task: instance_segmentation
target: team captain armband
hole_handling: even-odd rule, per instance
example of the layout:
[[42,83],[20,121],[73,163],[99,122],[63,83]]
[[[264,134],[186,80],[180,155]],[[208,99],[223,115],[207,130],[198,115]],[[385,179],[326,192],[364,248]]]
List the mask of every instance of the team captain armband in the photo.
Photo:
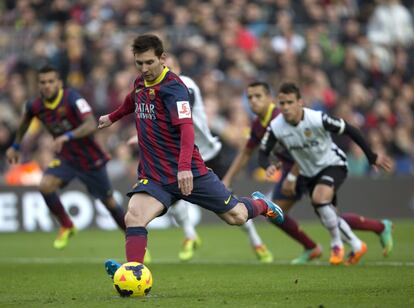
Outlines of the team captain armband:
[[191,118],[191,110],[189,101],[177,101],[177,105],[178,117],[179,119],[190,118]]

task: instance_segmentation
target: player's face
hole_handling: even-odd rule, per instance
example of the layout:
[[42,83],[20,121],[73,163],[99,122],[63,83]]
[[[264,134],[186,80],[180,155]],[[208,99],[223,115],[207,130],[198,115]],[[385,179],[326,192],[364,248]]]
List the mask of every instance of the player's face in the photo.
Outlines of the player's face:
[[299,123],[302,117],[303,111],[303,103],[301,99],[298,99],[295,93],[280,93],[277,98],[278,100],[280,110],[283,116],[286,121],[287,122],[291,124],[295,124]]
[[52,71],[51,72],[41,73],[39,75],[38,80],[39,86],[39,90],[41,95],[44,99],[49,100],[53,99],[57,94],[59,90],[62,86],[61,80],[59,78],[57,73]]
[[262,86],[255,86],[253,87],[248,87],[247,90],[247,96],[250,106],[252,110],[256,115],[263,116],[266,114],[268,107],[272,100],[270,95],[266,91],[266,89]]
[[142,53],[138,53],[134,54],[135,63],[138,70],[142,75],[145,80],[149,82],[153,81],[161,74],[164,67],[165,59],[165,54],[162,54],[161,57],[157,57],[154,50],[152,49]]

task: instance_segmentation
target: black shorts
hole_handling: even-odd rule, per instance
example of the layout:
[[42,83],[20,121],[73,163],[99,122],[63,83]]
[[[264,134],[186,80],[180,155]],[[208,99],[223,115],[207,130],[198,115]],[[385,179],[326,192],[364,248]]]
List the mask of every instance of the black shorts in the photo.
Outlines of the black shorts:
[[221,151],[215,156],[215,157],[205,162],[206,166],[211,169],[212,169],[215,174],[221,179],[223,178],[227,171],[228,167],[226,164],[224,158],[223,160],[223,155]]
[[320,184],[324,184],[333,187],[335,192],[334,197],[332,202],[336,207],[337,200],[336,193],[345,180],[347,176],[347,168],[344,166],[329,166],[318,173],[316,176],[312,177],[299,176],[298,180],[298,184],[307,189],[310,197],[311,197],[316,185]]

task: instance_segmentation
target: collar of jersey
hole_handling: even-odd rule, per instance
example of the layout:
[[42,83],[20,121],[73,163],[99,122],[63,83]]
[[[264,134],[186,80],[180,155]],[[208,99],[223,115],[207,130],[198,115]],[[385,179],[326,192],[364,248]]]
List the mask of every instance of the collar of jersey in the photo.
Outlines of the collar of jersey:
[[54,109],[58,106],[63,96],[63,89],[59,89],[58,95],[56,97],[53,101],[49,101],[45,100],[43,101],[46,108],[54,110],[52,109]]
[[268,124],[271,118],[272,114],[273,111],[276,106],[272,103],[271,103],[268,108],[267,112],[265,116],[260,122],[263,127],[266,127]]
[[168,72],[169,71],[168,67],[165,66],[163,70],[159,76],[154,80],[150,82],[148,82],[144,80],[145,87],[150,87],[159,84],[164,78]]

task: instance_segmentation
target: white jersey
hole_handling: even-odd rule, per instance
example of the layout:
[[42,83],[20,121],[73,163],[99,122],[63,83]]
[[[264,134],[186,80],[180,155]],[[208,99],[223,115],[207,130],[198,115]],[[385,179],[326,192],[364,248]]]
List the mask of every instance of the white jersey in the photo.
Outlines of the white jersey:
[[[330,132],[341,134],[345,128],[345,122],[341,119],[333,118],[324,113],[307,108],[304,108],[304,117],[296,127],[286,122],[282,114],[280,114],[274,119],[270,123],[267,134],[271,131],[278,141],[282,142],[293,157],[295,161],[299,166],[300,174],[307,177],[312,177],[318,174],[320,171],[329,166],[347,166],[346,155],[332,140]],[[262,145],[265,146],[267,137],[265,136],[262,141]]]
[[192,79],[186,76],[180,76],[180,78],[184,83],[188,89],[190,93],[190,101],[192,104],[192,115],[195,133],[195,143],[198,147],[202,157],[204,161],[208,161],[214,158],[218,154],[222,147],[222,145],[218,137],[214,137],[211,132],[208,126],[207,117],[204,109],[204,105],[199,87],[196,84]]

